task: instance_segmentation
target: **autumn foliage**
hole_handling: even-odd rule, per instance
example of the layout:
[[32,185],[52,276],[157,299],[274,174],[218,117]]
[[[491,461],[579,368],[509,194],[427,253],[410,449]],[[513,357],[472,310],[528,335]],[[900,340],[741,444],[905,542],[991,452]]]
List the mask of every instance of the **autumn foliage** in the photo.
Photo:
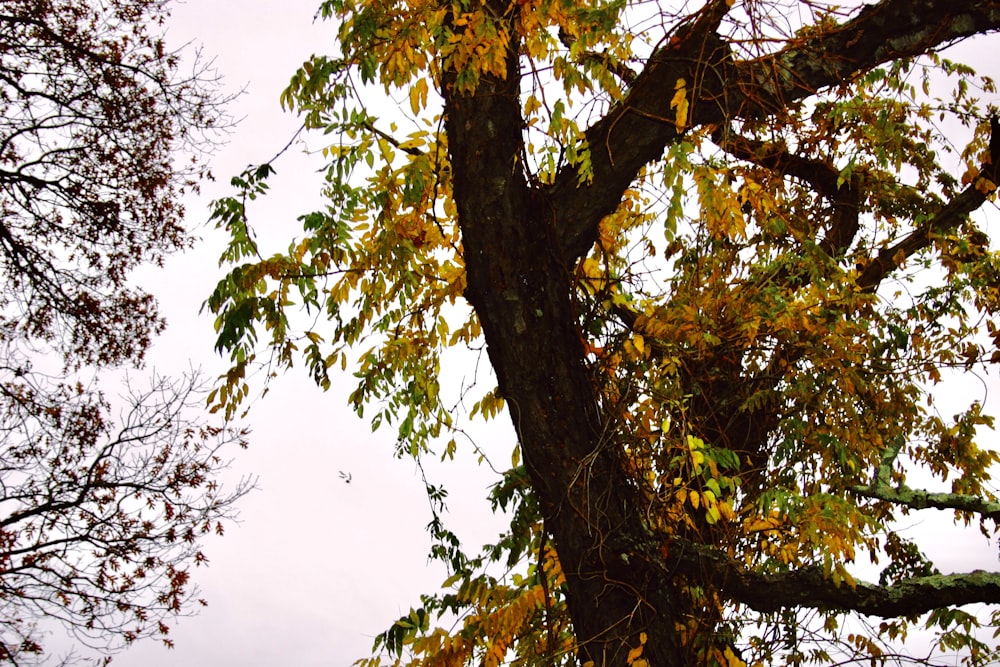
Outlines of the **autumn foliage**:
[[245,432],[192,416],[204,403],[203,381],[194,373],[133,382],[119,399],[102,390],[102,371],[140,366],[151,340],[164,326],[152,296],[131,283],[132,270],[190,246],[178,199],[197,182],[204,152],[186,151],[195,161],[179,162],[181,150],[210,139],[225,122],[216,80],[201,64],[183,75],[179,54],[169,51],[161,39],[167,4],[161,0],[7,0],[0,5],[0,663],[25,665],[76,659],[79,647],[51,637],[68,633],[103,656],[139,638],[154,635],[169,644],[170,619],[198,608],[191,569],[204,562],[202,535],[220,532],[249,483],[223,488],[217,479],[229,460],[224,448],[245,443]]
[[[953,652],[970,665],[997,659],[988,628],[1000,622],[1000,572],[941,573],[899,525],[900,518],[926,508],[944,509],[993,538],[1000,510],[990,482],[998,451],[986,445],[995,410],[981,388],[1000,355],[1000,265],[983,215],[1000,181],[1000,136],[993,80],[952,59],[951,45],[967,39],[994,49],[1000,6],[990,2],[885,0],[853,9],[822,2],[502,0],[329,0],[319,14],[335,22],[339,51],[310,59],[294,76],[281,102],[299,113],[322,147],[329,207],[300,216],[301,231],[285,251],[257,245],[251,200],[266,193],[271,162],[233,179],[239,194],[217,202],[213,215],[233,238],[223,258],[231,267],[208,301],[217,316],[218,346],[234,364],[213,398],[232,413],[251,390],[245,377],[260,364],[275,372],[300,362],[323,388],[338,369],[353,369],[359,383],[350,401],[376,425],[395,427],[400,453],[455,452],[465,418],[506,414],[518,435],[512,466],[489,496],[511,519],[510,530],[480,554],[467,553],[436,512],[429,529],[452,577],[379,636],[367,665],[719,665],[929,661]],[[485,349],[495,374],[496,387],[442,386],[439,371],[451,348]],[[930,656],[901,653],[906,633],[924,625],[935,633]],[[937,407],[944,386],[973,387],[959,409]],[[877,583],[858,578],[858,565],[871,562],[882,571]],[[441,489],[428,488],[437,511],[444,505]],[[975,615],[961,605],[991,604]]]

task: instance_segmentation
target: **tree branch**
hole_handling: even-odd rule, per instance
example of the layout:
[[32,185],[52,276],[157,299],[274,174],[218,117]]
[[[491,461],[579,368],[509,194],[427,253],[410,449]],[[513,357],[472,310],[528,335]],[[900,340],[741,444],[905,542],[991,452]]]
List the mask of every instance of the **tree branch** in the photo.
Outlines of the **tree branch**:
[[[729,8],[725,0],[711,0],[694,22],[684,25],[653,53],[624,100],[586,131],[593,168],[593,181],[580,188],[575,166],[564,166],[548,190],[567,265],[587,253],[596,240],[599,221],[614,210],[642,167],[661,156],[667,146],[679,140],[687,126],[724,123],[733,118],[757,118],[773,114],[823,88],[848,81],[853,75],[894,59],[916,56],[967,37],[1000,29],[1000,5],[969,0],[886,0],[866,7],[854,18],[813,38],[790,40],[786,49],[761,58],[734,63],[729,45],[716,35],[717,27]],[[690,112],[685,123],[679,122],[669,104],[673,93],[683,78],[687,89]]]
[[[646,65],[632,83],[627,96],[585,132],[585,138],[590,150],[593,175],[591,183],[581,188],[576,166],[568,165],[562,168],[549,189],[549,195],[562,247],[568,265],[587,252],[595,241],[598,223],[618,206],[621,196],[633,181],[641,167],[661,156],[665,147],[680,138],[691,122],[677,118],[668,103],[681,80],[689,91],[689,110],[694,108],[694,98],[707,102],[722,95],[731,57],[728,45],[716,35],[716,30],[729,8],[726,0],[710,0],[696,20],[682,26],[652,54]],[[722,114],[715,113],[710,116],[718,120]]]
[[817,242],[818,247],[829,256],[834,257],[843,253],[849,248],[859,228],[859,204],[861,197],[861,171],[854,172],[846,183],[840,183],[841,173],[831,162],[801,156],[790,152],[784,145],[753,140],[746,138],[726,129],[719,129],[713,135],[713,141],[732,156],[768,169],[780,175],[793,177],[811,186],[815,192],[832,203],[833,211],[825,236]]
[[[618,78],[625,86],[632,86],[638,74],[624,63],[615,61],[607,52],[598,52],[586,50],[582,52],[576,60],[577,64],[596,63],[603,67]],[[576,38],[560,28],[559,35],[560,41],[568,50],[577,42]]]
[[[886,618],[916,615],[938,608],[974,603],[1000,603],[1000,573],[981,571],[943,575],[937,574],[906,579],[889,585],[878,585],[862,581],[835,584],[816,566],[778,573],[758,573],[715,549],[671,536],[665,536],[660,543],[668,545],[668,552],[662,566],[670,572],[701,576],[705,574],[731,599],[762,613],[774,612],[783,608],[800,607],[853,612]],[[910,489],[904,486],[890,488],[890,470],[905,441],[900,437],[884,451],[871,485],[855,487],[851,490],[863,496],[901,504],[914,509],[932,508],[961,510],[980,514],[985,518],[1000,519],[1000,504],[969,495],[934,493]],[[651,553],[662,554],[662,547],[656,547]]]
[[861,581],[836,585],[825,576],[820,567],[810,567],[787,572],[764,574],[755,572],[718,551],[672,537],[669,541],[669,554],[663,564],[670,572],[703,576],[706,572],[726,596],[759,612],[766,613],[795,607],[848,612],[887,618],[917,615],[937,608],[974,603],[1000,604],[1000,573],[978,570],[967,573],[918,577],[883,586]]
[[912,489],[904,485],[893,488],[881,486],[862,487],[855,487],[851,490],[865,497],[886,501],[905,506],[912,509],[949,509],[979,514],[984,518],[1000,521],[1000,503],[987,501],[976,496],[961,494],[937,493],[922,490]]
[[991,138],[989,144],[990,156],[980,167],[980,175],[957,196],[944,206],[932,217],[894,245],[884,248],[864,266],[857,280],[857,285],[862,291],[873,292],[887,275],[898,267],[903,260],[931,244],[936,236],[946,233],[961,224],[968,214],[979,208],[996,188],[1000,178],[1000,122],[995,116],[991,121]]
[[892,487],[890,483],[891,468],[901,449],[904,439],[900,436],[884,453],[870,485],[853,487],[852,491],[864,497],[890,502],[913,509],[948,509],[969,512],[981,515],[985,519],[991,519],[1000,522],[1000,502],[992,502],[974,495],[960,494],[938,493],[914,489],[902,484]]

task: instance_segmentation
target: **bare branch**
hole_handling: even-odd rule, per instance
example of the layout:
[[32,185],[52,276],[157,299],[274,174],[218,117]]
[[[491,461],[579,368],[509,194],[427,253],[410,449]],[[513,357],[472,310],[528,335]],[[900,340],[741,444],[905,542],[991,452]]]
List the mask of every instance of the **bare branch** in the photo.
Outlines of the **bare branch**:
[[36,374],[0,376],[0,592],[5,606],[0,633],[0,642],[11,645],[13,635],[31,636],[31,620],[42,616],[59,620],[82,642],[112,650],[141,636],[162,633],[161,621],[190,611],[188,606],[196,592],[189,582],[188,568],[204,560],[201,554],[201,535],[222,530],[222,523],[234,518],[234,503],[252,488],[252,481],[244,479],[228,490],[217,482],[218,475],[228,464],[223,449],[245,443],[246,432],[219,428],[189,418],[188,412],[203,404],[203,389],[195,373],[180,381],[155,380],[148,390],[132,391],[128,411],[116,436],[110,434],[109,407],[100,395],[71,384],[40,382]]

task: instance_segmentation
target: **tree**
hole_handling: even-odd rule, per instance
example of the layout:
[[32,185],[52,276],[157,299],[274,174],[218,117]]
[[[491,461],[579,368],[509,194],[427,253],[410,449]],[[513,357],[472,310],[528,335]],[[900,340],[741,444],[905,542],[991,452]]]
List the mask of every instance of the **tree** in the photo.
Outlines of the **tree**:
[[[179,380],[155,379],[147,391],[131,392],[121,425],[115,426],[114,407],[98,387],[101,370],[140,365],[150,341],[165,326],[152,296],[130,285],[131,270],[189,246],[192,239],[182,226],[181,194],[196,186],[205,153],[190,150],[227,125],[216,79],[202,63],[184,75],[179,54],[167,50],[161,35],[168,5],[164,0],[8,0],[0,6],[0,452],[0,663],[26,664],[44,661],[43,640],[56,620],[89,645],[109,650],[142,636],[168,633],[167,621],[195,604],[189,569],[204,561],[199,540],[206,531],[219,531],[248,485],[223,490],[216,478],[226,462],[219,449],[246,440],[243,431],[211,425],[189,414],[202,385],[194,373]],[[181,148],[194,159],[180,164]]]
[[177,381],[157,378],[147,390],[132,390],[118,431],[108,417],[111,407],[93,388],[41,379],[36,373],[3,382],[0,452],[3,487],[0,496],[0,623],[0,662],[25,665],[45,656],[41,634],[58,622],[84,645],[106,652],[145,636],[158,635],[170,647],[168,620],[199,603],[189,567],[207,562],[200,543],[202,535],[223,532],[223,522],[233,517],[233,503],[250,489],[247,480],[228,490],[216,480],[229,461],[221,457],[224,447],[237,443],[245,446],[246,433],[190,419],[187,414],[203,405],[204,393],[196,374]]
[[0,220],[0,257],[5,283],[0,302],[0,327],[5,341],[40,341],[61,355],[69,368],[91,363],[106,365],[141,360],[150,338],[162,328],[152,297],[127,285],[129,271],[144,262],[160,263],[165,255],[191,244],[181,225],[182,210],[177,201],[182,188],[194,185],[191,168],[177,169],[176,148],[217,123],[220,103],[215,84],[202,67],[189,77],[179,76],[179,54],[169,52],[156,31],[166,17],[165,0],[115,0],[93,3],[65,0],[14,0],[5,3],[0,14],[0,112],[0,194],[3,204]]
[[[222,260],[232,265],[207,302],[217,316],[218,346],[234,364],[213,398],[232,411],[249,392],[246,374],[261,363],[274,373],[300,359],[322,387],[357,354],[355,408],[398,430],[399,451],[420,457],[440,438],[452,454],[470,387],[442,388],[438,370],[449,347],[486,348],[497,382],[468,412],[493,418],[505,407],[518,436],[513,465],[490,495],[495,508],[508,511],[511,530],[478,555],[469,556],[434,512],[432,553],[454,572],[444,587],[378,637],[370,666],[387,656],[395,664],[651,665],[906,662],[896,643],[917,623],[938,630],[935,649],[981,665],[999,655],[975,631],[999,622],[1000,572],[940,573],[896,522],[921,508],[943,508],[994,536],[1000,507],[988,481],[998,452],[980,444],[993,420],[987,405],[971,398],[952,419],[938,414],[936,384],[976,380],[998,361],[998,258],[975,212],[992,199],[1000,178],[1000,138],[991,79],[947,58],[946,47],[976,36],[986,48],[1000,24],[1000,8],[993,2],[884,0],[848,9],[826,3],[708,0],[701,3],[517,0],[384,2],[328,0],[319,15],[338,20],[339,55],[312,57],[294,76],[281,101],[323,134],[328,209],[302,215],[302,234],[282,253],[260,248],[248,217],[249,202],[266,191],[271,162],[233,179],[238,195],[218,201],[213,214],[233,239]],[[863,581],[855,565],[870,560],[882,568],[878,583]],[[976,615],[960,607],[975,602],[995,605]],[[445,491],[428,487],[439,508]]]

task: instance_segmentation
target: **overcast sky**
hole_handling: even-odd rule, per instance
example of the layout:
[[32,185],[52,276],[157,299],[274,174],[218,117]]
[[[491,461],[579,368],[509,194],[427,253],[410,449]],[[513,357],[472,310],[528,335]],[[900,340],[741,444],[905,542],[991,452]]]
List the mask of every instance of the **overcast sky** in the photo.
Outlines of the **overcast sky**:
[[[242,524],[206,544],[211,565],[193,573],[210,605],[197,617],[180,620],[171,635],[177,646],[171,651],[147,641],[117,656],[113,664],[128,667],[179,665],[317,667],[321,665],[348,665],[367,654],[374,636],[443,581],[444,570],[426,562],[429,541],[424,529],[430,517],[423,487],[412,461],[392,458],[392,432],[375,433],[345,405],[351,378],[324,395],[301,373],[280,377],[267,398],[255,406],[249,419],[254,432],[250,451],[236,453],[232,474],[258,475],[260,489],[242,502]],[[221,275],[217,265],[222,239],[205,225],[209,200],[228,193],[227,180],[249,164],[268,159],[288,141],[298,124],[295,118],[281,112],[276,99],[291,75],[310,53],[331,51],[333,25],[312,23],[318,0],[192,0],[176,4],[169,38],[174,46],[191,40],[215,61],[231,92],[246,85],[246,92],[231,108],[242,121],[212,164],[217,181],[188,202],[188,224],[206,239],[195,251],[174,259],[163,271],[142,271],[140,280],[159,297],[170,327],[154,345],[149,365],[164,373],[181,373],[191,363],[215,375],[224,368],[214,353],[210,318],[198,316],[199,307]],[[435,482],[446,481],[451,494],[449,520],[471,546],[492,540],[500,524],[489,521],[484,489],[496,476],[476,465],[467,451],[457,465],[432,468]],[[296,153],[278,163],[271,194],[255,210],[255,217],[289,239],[296,234],[295,217],[318,202],[318,161]],[[955,538],[934,518],[913,519],[937,536],[931,547],[941,556],[972,567],[996,568],[995,548]],[[488,445],[499,460],[506,461],[513,441],[508,424],[500,419]],[[339,470],[351,473],[350,485],[338,477]]]

